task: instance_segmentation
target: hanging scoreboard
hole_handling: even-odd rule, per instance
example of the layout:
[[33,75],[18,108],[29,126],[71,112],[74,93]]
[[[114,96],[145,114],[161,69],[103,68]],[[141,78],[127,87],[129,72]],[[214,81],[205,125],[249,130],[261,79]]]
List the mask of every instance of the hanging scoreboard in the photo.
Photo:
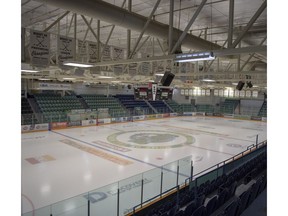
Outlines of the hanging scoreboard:
[[171,99],[172,101],[173,90],[174,89],[170,87],[158,86],[153,85],[151,86],[138,86],[134,87],[134,97],[137,101],[137,99],[144,100],[166,100]]

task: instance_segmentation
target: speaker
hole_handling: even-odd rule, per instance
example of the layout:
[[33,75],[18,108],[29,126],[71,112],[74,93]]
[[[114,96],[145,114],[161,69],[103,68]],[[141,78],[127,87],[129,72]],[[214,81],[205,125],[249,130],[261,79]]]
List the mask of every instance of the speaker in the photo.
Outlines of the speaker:
[[248,83],[247,81],[247,87],[252,88],[253,86],[253,85],[250,80]]
[[244,82],[240,81],[239,81],[236,87],[237,90],[241,91],[245,84]]
[[166,71],[163,76],[161,80],[162,87],[163,86],[169,86],[174,78],[175,76],[174,74],[168,71]]

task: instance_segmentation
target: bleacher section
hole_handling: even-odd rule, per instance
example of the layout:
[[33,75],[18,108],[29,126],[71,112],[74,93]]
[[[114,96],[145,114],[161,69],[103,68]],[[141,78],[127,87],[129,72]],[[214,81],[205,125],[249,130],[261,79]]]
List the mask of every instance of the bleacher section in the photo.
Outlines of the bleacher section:
[[166,103],[172,108],[173,112],[181,112],[181,106],[179,104],[172,100],[167,100]]
[[235,109],[236,109],[240,102],[239,100],[231,99],[225,99],[224,103],[221,103],[220,106],[220,113],[229,114],[233,114],[235,113]]
[[153,108],[159,113],[169,113],[173,111],[171,110],[170,109],[164,102],[160,100],[155,100],[157,101],[148,101],[148,103],[150,103]]
[[33,111],[27,99],[28,98],[21,98],[21,114],[33,114]]
[[201,112],[212,113],[214,112],[214,108],[213,105],[205,104],[200,104],[196,105],[196,108],[197,112]]
[[134,95],[124,95],[118,94],[114,97],[118,99],[129,112],[130,115],[138,115],[149,114],[153,114],[155,113],[147,103],[143,100],[136,100],[134,99]]
[[191,104],[181,104],[180,107],[181,112],[196,112],[197,111],[195,106]]
[[[238,162],[239,159],[225,171],[226,168],[215,171],[212,171],[195,179],[190,185],[180,189],[180,188],[174,193],[164,197],[159,201],[149,205],[140,210],[134,212],[128,215],[139,216],[172,216],[221,216],[239,216],[247,208],[251,205],[256,198],[258,196],[265,190],[267,183],[267,155],[266,150],[256,154],[252,157],[248,156],[250,159],[243,163]],[[221,171],[222,174],[218,175],[218,171]]]
[[[28,102],[27,98],[22,98],[21,107],[21,124],[30,124],[54,122],[68,121],[67,112],[79,109],[91,109],[95,110],[103,108],[108,108],[107,116],[114,117],[122,117],[136,115],[147,115],[151,114],[176,112],[180,114],[180,115],[185,112],[202,112],[209,113],[236,114],[242,114],[257,115],[261,117],[267,117],[267,101],[264,101],[262,105],[258,102],[258,108],[251,109],[250,107],[246,109],[245,104],[239,108],[239,112],[237,112],[238,108],[240,105],[240,100],[232,99],[225,99],[225,101],[218,106],[214,106],[209,104],[199,104],[195,105],[189,104],[179,104],[172,100],[165,101],[155,101],[135,100],[133,95],[120,94],[113,96],[84,94],[80,95],[76,95],[73,92],[69,95],[62,96],[54,93],[46,93],[30,95],[30,101]],[[261,107],[260,111],[258,112],[260,105]]]
[[80,96],[84,99],[84,100],[90,109],[95,109],[95,110],[103,108],[108,108],[109,115],[112,117],[122,117],[127,115],[125,108],[124,109],[119,101],[119,100],[113,97],[108,97],[104,95],[90,95],[84,94]]
[[264,101],[259,112],[258,116],[265,117],[267,117],[267,101]]
[[21,100],[21,123],[22,125],[37,124],[38,122],[28,101],[27,98],[22,97]]
[[67,121],[67,112],[72,110],[75,109],[84,109],[84,108],[78,99],[75,95],[71,95],[63,96],[56,94],[36,94],[34,96],[39,107],[44,117],[44,122],[56,122]]

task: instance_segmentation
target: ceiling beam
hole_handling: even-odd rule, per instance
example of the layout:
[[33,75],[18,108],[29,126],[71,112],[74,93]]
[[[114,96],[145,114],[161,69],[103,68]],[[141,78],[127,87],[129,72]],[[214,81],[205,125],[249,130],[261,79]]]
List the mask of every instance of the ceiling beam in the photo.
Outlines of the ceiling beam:
[[245,35],[255,22],[265,9],[266,9],[267,5],[267,1],[265,0],[253,16],[248,23],[242,32],[235,40],[231,46],[235,48],[239,43]]
[[82,15],[81,16],[82,18],[90,30],[93,35],[96,39],[98,42],[98,36],[97,35],[91,26],[88,22],[86,18]]
[[161,0],[157,0],[156,5],[155,3],[154,7],[151,12],[142,30],[143,31],[141,31],[136,43],[133,48],[129,56],[129,58],[133,58],[132,57],[135,53],[135,51],[138,45],[141,40],[143,35],[147,28],[155,12],[158,7],[159,3],[160,5]]
[[184,39],[188,31],[198,16],[205,4],[207,0],[202,0],[201,4],[198,7],[196,11],[193,15],[189,22],[184,30],[176,43],[171,51],[171,53],[174,53],[176,50],[180,45]]
[[[127,11],[127,10],[111,4],[104,1],[78,0],[38,0],[38,1],[71,11],[87,16],[99,19],[106,22],[114,24],[118,26],[136,31],[141,32],[148,18],[140,15],[136,13]],[[195,50],[205,50],[218,49],[221,47],[214,43],[210,42],[191,34],[187,34],[183,40],[181,45],[190,49]],[[145,34],[166,40],[168,39],[169,31],[169,26],[165,24],[156,21],[152,19],[145,32]],[[173,27],[173,39],[177,39],[182,32],[182,31]]]
[[63,14],[51,24],[43,31],[46,32],[50,29],[55,25],[67,15],[71,12],[69,11],[67,11]]
[[[241,66],[240,71],[242,71],[247,64],[248,62],[249,64],[249,61],[253,58],[256,53],[254,53],[256,52],[252,53],[243,65]],[[261,45],[259,46],[263,45],[264,41],[265,42],[267,38],[267,35],[261,42],[259,45]]]

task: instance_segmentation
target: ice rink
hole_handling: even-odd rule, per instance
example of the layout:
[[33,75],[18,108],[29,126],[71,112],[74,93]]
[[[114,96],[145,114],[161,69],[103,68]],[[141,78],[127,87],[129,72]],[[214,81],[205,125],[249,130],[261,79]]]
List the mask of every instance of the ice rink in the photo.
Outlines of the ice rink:
[[161,166],[188,156],[192,157],[195,174],[243,151],[251,144],[255,144],[258,135],[258,143],[267,139],[267,127],[266,122],[250,121],[234,119],[213,117],[200,117],[182,116],[184,117],[167,118],[152,120],[76,128],[22,134],[21,167],[22,213],[29,212],[42,207],[47,206],[65,199],[79,195]]

